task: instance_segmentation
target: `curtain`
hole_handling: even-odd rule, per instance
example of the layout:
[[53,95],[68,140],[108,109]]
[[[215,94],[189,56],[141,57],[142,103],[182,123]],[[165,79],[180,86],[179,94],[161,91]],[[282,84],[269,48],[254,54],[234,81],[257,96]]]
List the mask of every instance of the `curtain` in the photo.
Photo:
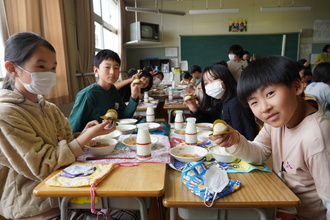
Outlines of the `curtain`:
[[2,0],[0,0],[0,45],[1,43],[0,50],[0,63],[1,65],[0,70],[2,74],[2,76],[4,76],[6,75],[6,71],[4,65],[4,47],[5,43],[9,36],[8,32],[7,17],[6,17],[4,1]]
[[124,45],[124,40],[125,32],[124,32],[126,25],[126,19],[125,2],[124,0],[120,0],[118,1],[119,13],[119,22],[120,22],[118,27],[119,45],[119,54],[121,58],[121,73],[120,80],[124,80],[124,79],[128,78],[127,69],[127,61],[126,50],[123,45]]
[[85,74],[93,72],[93,63],[95,51],[95,42],[94,23],[94,19],[93,2],[89,0],[74,0],[74,4],[76,15],[75,14],[76,25],[76,29],[77,37],[76,35],[77,51],[77,73],[82,75],[77,77],[78,82],[80,90],[87,86],[95,82],[95,74]]
[[58,64],[57,69],[57,82],[51,92],[45,96],[46,99],[58,105],[69,101],[69,94],[67,78],[67,74],[70,73],[67,62],[68,59],[67,54],[67,47],[65,37],[66,33],[63,12],[63,5],[61,0],[49,0],[45,1],[35,0],[5,0],[5,6],[8,24],[9,35],[11,35],[15,33],[25,31],[34,32],[42,36],[52,44],[56,51],[56,55]]

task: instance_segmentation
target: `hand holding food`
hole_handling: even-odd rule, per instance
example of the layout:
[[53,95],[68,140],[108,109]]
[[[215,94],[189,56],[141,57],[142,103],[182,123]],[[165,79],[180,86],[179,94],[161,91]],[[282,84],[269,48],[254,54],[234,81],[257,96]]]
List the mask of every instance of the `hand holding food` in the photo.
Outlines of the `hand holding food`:
[[213,135],[218,135],[226,133],[230,132],[229,131],[229,129],[227,123],[225,121],[218,119],[213,122]]
[[210,135],[214,136],[212,138],[215,142],[218,145],[222,147],[229,147],[235,145],[237,145],[240,139],[240,137],[239,133],[230,126],[224,121],[219,119],[218,119],[214,121],[213,126],[213,134]]
[[184,102],[188,102],[187,101],[195,99],[197,97],[192,96],[194,95],[188,94],[185,96],[184,97]]
[[118,116],[118,115],[117,111],[113,109],[109,109],[105,115],[103,116],[99,116],[102,118],[107,120],[118,121],[119,121]]
[[141,79],[136,78],[138,79],[134,79],[132,83],[135,84],[144,84],[139,80]]

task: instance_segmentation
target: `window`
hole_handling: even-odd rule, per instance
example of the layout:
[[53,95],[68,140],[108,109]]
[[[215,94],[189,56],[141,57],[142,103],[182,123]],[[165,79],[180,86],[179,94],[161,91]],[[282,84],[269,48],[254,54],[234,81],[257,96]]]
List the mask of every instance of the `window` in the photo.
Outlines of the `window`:
[[119,9],[118,0],[93,0],[95,27],[95,48],[97,52],[103,49],[109,49],[114,51],[118,53],[119,51],[119,39],[118,35],[119,19]]

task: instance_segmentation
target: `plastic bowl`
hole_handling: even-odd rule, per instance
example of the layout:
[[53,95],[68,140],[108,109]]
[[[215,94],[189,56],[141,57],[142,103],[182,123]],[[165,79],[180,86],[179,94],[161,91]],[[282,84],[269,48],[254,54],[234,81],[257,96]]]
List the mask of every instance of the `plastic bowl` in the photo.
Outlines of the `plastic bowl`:
[[185,140],[185,130],[181,129],[177,130],[173,130],[175,131],[172,133],[174,133],[174,137],[184,140]]
[[[124,139],[122,141],[123,144],[129,147],[129,149],[136,151],[136,141],[137,135],[133,135],[135,136],[131,136]],[[150,136],[151,140],[151,143],[153,147],[157,142],[158,140],[159,139],[153,136]]]
[[138,120],[133,118],[128,118],[124,119],[120,119],[118,123],[120,125],[132,125],[136,124]]
[[116,130],[110,133],[105,135],[101,135],[93,138],[93,140],[98,139],[114,139],[118,140],[119,136],[123,135],[122,134],[122,132],[118,130]]
[[153,123],[149,122],[151,123],[145,123],[148,124],[149,128],[150,133],[151,132],[155,131],[159,129],[160,125],[159,123]]
[[198,146],[192,145],[187,145],[183,146],[180,146],[170,149],[170,153],[173,157],[179,161],[184,162],[195,162],[200,160],[207,155],[208,151],[204,148]]
[[224,147],[216,146],[214,146],[209,148],[209,151],[215,159],[216,160],[223,163],[230,163],[236,160],[236,157],[226,152]]
[[202,131],[204,130],[200,131],[197,133],[197,136],[198,140],[203,141],[208,141],[210,136],[211,133],[212,135],[212,131],[206,131],[208,130]]
[[116,125],[116,130],[118,130],[122,132],[122,134],[129,134],[133,133],[136,128],[136,125],[118,125],[117,127]]
[[118,142],[116,139],[93,139],[95,140],[91,140],[86,146],[89,150],[90,153],[96,156],[108,155],[112,153],[114,150]]
[[196,123],[197,132],[198,131],[202,131],[207,130],[211,131],[213,130],[213,126],[212,128],[213,124],[211,123]]

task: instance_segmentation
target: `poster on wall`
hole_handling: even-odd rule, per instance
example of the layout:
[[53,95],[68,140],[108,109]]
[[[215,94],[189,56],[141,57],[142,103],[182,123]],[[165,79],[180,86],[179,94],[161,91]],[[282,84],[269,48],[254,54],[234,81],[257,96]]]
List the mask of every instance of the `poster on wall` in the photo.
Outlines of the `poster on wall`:
[[229,18],[229,32],[247,32],[247,28],[248,20],[247,18]]

